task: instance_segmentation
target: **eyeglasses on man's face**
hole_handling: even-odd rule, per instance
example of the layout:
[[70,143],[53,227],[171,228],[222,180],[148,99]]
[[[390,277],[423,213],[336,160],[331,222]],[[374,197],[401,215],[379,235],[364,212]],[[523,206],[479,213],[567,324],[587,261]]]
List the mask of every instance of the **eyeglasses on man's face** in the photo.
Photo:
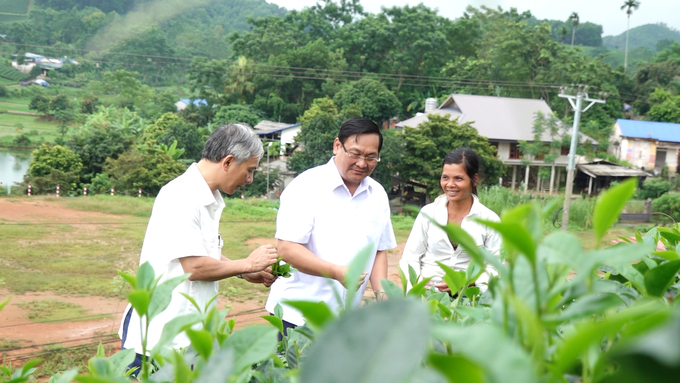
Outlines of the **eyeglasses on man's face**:
[[348,152],[344,146],[344,143],[341,143],[341,145],[345,154],[350,158],[355,161],[362,159],[367,163],[371,164],[375,164],[381,160],[380,157],[367,156],[362,156],[358,154]]

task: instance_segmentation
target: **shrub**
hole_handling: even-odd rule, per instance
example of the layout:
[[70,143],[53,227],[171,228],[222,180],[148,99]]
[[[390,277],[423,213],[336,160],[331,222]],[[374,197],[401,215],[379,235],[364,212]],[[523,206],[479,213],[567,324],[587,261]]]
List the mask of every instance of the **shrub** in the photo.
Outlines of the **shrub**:
[[669,191],[672,186],[670,182],[665,179],[658,177],[660,178],[649,178],[644,181],[641,189],[638,190],[636,197],[639,199],[644,199],[651,198],[653,199],[658,198]]
[[660,197],[652,201],[653,207],[654,212],[658,212],[662,213],[667,214],[674,220],[677,222],[680,222],[680,194],[665,194]]

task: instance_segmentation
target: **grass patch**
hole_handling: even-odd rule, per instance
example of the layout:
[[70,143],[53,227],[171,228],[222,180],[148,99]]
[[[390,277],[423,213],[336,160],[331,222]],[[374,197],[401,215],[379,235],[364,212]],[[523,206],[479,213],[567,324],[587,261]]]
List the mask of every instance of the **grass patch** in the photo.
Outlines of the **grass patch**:
[[[31,134],[31,131],[35,130],[35,136],[32,136],[32,140],[35,138],[41,138],[48,142],[53,142],[59,135],[58,129],[59,125],[54,122],[43,121],[39,117],[33,116],[2,114],[0,120],[0,137],[4,141],[8,138],[13,139],[14,137],[23,133]],[[18,123],[23,127],[20,132],[17,128]]]
[[67,320],[72,321],[77,321],[77,318],[85,315],[87,311],[79,305],[73,303],[52,299],[46,299],[42,300],[34,300],[26,302],[13,303],[17,306],[29,311],[28,318],[35,322],[50,322]]
[[[65,371],[74,367],[78,368],[79,373],[87,373],[88,360],[97,354],[98,345],[94,344],[86,344],[72,347],[66,347],[62,345],[56,345],[50,346],[42,351],[40,357],[44,361],[38,365],[33,377],[38,378],[49,377],[59,372]],[[112,355],[115,350],[113,345],[107,337],[101,340],[107,342],[103,347],[107,356]]]
[[17,340],[10,339],[0,338],[0,352],[7,351],[19,348],[22,346],[21,342]]
[[84,211],[90,211],[116,215],[126,215],[138,217],[149,218],[151,214],[152,207],[155,199],[142,197],[143,198],[124,196],[112,196],[104,194],[100,194],[86,197],[71,198],[66,200],[66,206],[69,208]]
[[25,100],[26,102],[20,102],[24,100],[18,99],[13,99],[9,100],[0,98],[0,109],[11,110],[15,111],[28,112],[35,112],[28,109],[28,105],[31,100]]
[[[42,225],[38,224],[16,225],[0,224],[0,248],[4,249],[0,262],[0,278],[4,279],[6,288],[14,293],[22,294],[31,291],[51,291],[65,295],[94,295],[110,297],[123,297],[124,295],[116,285],[117,270],[136,269],[146,227],[147,219],[136,217],[127,217],[114,223],[105,223],[110,220],[97,217],[88,217],[76,221],[84,224],[79,225],[63,224]],[[70,199],[66,199],[57,203],[66,204]]]
[[409,235],[414,223],[415,219],[415,215],[407,214],[393,214],[391,217],[393,227],[395,234],[396,239],[398,243],[406,241]]

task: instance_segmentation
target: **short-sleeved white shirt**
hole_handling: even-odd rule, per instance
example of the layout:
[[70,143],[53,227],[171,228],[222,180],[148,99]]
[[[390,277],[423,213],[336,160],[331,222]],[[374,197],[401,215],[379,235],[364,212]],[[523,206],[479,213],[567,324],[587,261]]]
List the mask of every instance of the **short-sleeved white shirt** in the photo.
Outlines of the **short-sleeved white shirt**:
[[[221,259],[221,242],[219,238],[219,222],[225,203],[218,190],[212,192],[196,165],[192,164],[185,173],[170,182],[161,189],[154,204],[141,251],[140,264],[149,261],[157,277],[162,274],[159,283],[184,274],[179,258],[191,256],[208,256],[215,259]],[[184,293],[194,298],[202,309],[218,291],[218,282],[184,280],[173,292],[171,301],[168,307],[151,321],[147,338],[147,349],[151,349],[158,342],[164,326],[175,317],[196,312],[194,306],[180,293]],[[140,317],[133,311],[128,328],[124,348],[134,348],[138,354],[142,353],[140,326]],[[172,347],[176,348],[187,347],[190,343],[186,335],[181,334],[175,338]],[[123,322],[118,334],[122,337]],[[132,308],[128,305],[125,314]]]
[[[436,262],[440,262],[458,271],[466,271],[471,260],[470,256],[458,245],[455,251],[445,231],[430,222],[426,215],[442,225],[446,225],[448,221],[447,196],[441,194],[434,202],[423,207],[415,220],[414,225],[407,241],[399,264],[403,272],[408,275],[409,265],[413,267],[417,274],[422,278],[435,277],[442,278],[445,273]],[[500,254],[501,239],[497,232],[481,224],[474,221],[474,218],[492,221],[500,221],[498,215],[479,202],[477,196],[473,195],[473,202],[470,212],[462,219],[461,226],[474,240],[478,247],[483,247],[496,255]],[[495,270],[489,266],[487,272],[478,279],[478,285],[488,282],[489,274],[495,274]]]
[[[370,177],[366,177],[360,184],[352,196],[342,179],[332,158],[328,163],[308,170],[296,177],[281,195],[277,223],[276,238],[282,240],[301,244],[318,257],[334,264],[343,265],[349,264],[363,247],[369,246],[372,256],[365,270],[369,276],[373,267],[376,252],[397,247],[391,222],[388,197],[383,187]],[[336,297],[335,290],[344,303],[346,290],[339,282],[328,278],[314,276],[298,271],[288,278],[278,278],[272,286],[266,306],[266,310],[273,313],[277,304],[285,300],[324,301],[336,312],[341,306]],[[285,321],[301,326],[305,322],[300,312],[282,303]],[[359,303],[368,282],[368,277],[357,293],[356,305]]]

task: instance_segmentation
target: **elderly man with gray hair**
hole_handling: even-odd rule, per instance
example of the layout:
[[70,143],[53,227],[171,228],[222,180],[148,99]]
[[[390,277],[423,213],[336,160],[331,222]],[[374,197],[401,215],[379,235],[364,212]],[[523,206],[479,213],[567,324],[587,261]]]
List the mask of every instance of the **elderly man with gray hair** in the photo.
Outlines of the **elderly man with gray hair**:
[[[206,306],[218,291],[218,280],[236,276],[253,283],[262,283],[268,287],[276,280],[267,268],[277,260],[277,250],[271,245],[259,246],[246,259],[230,260],[222,254],[222,238],[218,231],[221,214],[225,204],[220,192],[231,194],[253,181],[253,174],[263,154],[263,145],[251,128],[243,124],[229,124],[216,129],[206,142],[200,161],[191,165],[186,172],[165,185],[156,197],[141,251],[140,264],[149,261],[157,276],[162,275],[160,282],[187,273],[191,276],[173,291],[171,302],[165,310],[151,321],[147,336],[147,349],[151,349],[159,341],[164,325],[175,317],[195,312],[196,308],[182,293],[191,296],[201,308]],[[138,359],[130,367],[141,367],[142,351],[139,315],[128,305],[119,330],[123,349],[135,348]],[[190,343],[186,335],[180,334],[173,342],[173,348],[187,347]]]

